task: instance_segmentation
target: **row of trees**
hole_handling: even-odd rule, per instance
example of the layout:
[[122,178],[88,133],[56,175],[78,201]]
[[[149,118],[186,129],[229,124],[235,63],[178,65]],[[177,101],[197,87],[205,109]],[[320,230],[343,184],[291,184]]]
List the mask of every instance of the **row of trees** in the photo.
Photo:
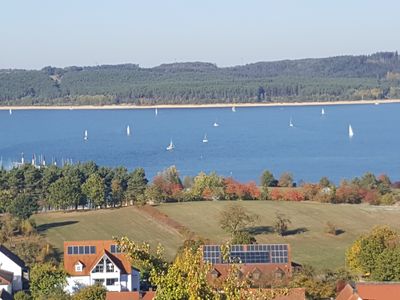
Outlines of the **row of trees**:
[[98,105],[127,103],[140,105],[142,104],[197,103],[277,101],[329,101],[341,99],[355,99],[398,98],[400,94],[400,61],[397,53],[387,52],[364,56],[346,56],[318,59],[311,59],[271,62],[263,62],[242,66],[219,68],[209,63],[183,63],[167,64],[152,68],[144,68],[131,64],[108,66],[55,68],[47,66],[41,70],[0,70],[0,101],[4,104],[26,104],[30,105],[45,104],[89,104]]
[[61,168],[53,165],[46,167],[38,168],[28,164],[8,171],[4,169],[0,170],[0,211],[9,213],[21,219],[27,219],[35,212],[39,210],[50,210],[91,209],[138,204],[183,201],[216,200],[262,200],[315,201],[333,203],[350,203],[355,204],[363,202],[375,205],[381,204],[390,205],[399,200],[399,194],[393,189],[389,178],[384,175],[378,177],[368,172],[360,178],[356,178],[350,181],[342,181],[338,187],[325,177],[321,179],[319,183],[302,183],[300,187],[296,188],[291,173],[283,173],[279,179],[275,179],[271,172],[266,171],[261,175],[260,186],[254,182],[242,183],[230,177],[226,178],[213,173],[207,174],[202,172],[194,177],[187,176],[182,180],[176,167],[172,166],[158,173],[149,184],[144,169],[138,168],[130,172],[126,168],[120,167],[112,168],[99,166],[92,162],[73,165],[67,165]]

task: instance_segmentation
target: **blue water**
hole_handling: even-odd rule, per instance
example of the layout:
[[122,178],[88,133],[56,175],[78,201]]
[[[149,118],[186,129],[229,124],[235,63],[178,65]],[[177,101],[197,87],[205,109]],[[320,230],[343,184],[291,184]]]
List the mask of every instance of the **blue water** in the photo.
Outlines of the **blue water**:
[[[45,156],[48,163],[54,158],[59,162],[67,158],[74,162],[94,160],[98,165],[111,166],[123,165],[130,169],[140,166],[145,168],[148,177],[152,178],[157,172],[171,165],[176,165],[182,175],[194,175],[201,171],[213,171],[226,176],[231,175],[240,180],[257,180],[264,169],[269,169],[278,177],[284,171],[292,172],[296,180],[315,181],[324,175],[337,182],[343,179],[361,175],[365,172],[386,173],[393,179],[400,179],[400,143],[399,139],[400,125],[400,104],[383,104],[379,105],[350,105],[324,106],[326,115],[321,117],[321,106],[237,108],[236,114],[229,108],[195,109],[159,109],[157,118],[153,109],[136,110],[14,110],[11,116],[8,111],[0,111],[0,152],[4,166],[19,160],[23,151],[26,160],[30,160],[33,154]],[[176,147],[172,152],[165,151],[171,137]],[[355,135],[350,141],[348,135],[348,123],[352,125]],[[89,139],[85,143],[83,136],[84,129],[88,130]],[[206,145],[201,141],[206,132],[209,141]],[[129,138],[126,134],[127,124],[133,132]],[[220,127],[212,127],[215,121],[219,123]],[[289,127],[290,117],[295,127]]]

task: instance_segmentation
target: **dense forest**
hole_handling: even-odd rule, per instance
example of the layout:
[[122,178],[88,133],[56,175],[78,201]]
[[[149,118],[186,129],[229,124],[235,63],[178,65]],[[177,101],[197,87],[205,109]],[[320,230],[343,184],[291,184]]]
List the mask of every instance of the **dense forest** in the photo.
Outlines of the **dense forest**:
[[329,57],[330,58],[289,60],[270,62],[261,62],[240,66],[220,68],[210,63],[197,62],[165,64],[151,68],[142,68],[135,64],[109,65],[86,67],[73,66],[64,68],[46,67],[40,70],[0,70],[0,105],[82,105],[87,104],[98,105],[127,103],[136,105],[155,104],[197,104],[218,103],[320,101],[382,99],[400,98],[400,60],[397,52],[381,52],[370,55]]

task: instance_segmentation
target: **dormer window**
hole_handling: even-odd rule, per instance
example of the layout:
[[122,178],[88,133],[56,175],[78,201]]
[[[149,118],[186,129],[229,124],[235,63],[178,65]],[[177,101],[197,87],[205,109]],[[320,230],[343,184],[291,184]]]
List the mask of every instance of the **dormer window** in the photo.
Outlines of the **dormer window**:
[[121,253],[120,247],[118,245],[114,244],[110,246],[110,252],[114,254],[118,254]]
[[215,279],[219,277],[220,273],[215,269],[214,269],[209,273],[211,273],[211,277]]
[[257,269],[255,269],[252,274],[252,279],[257,280],[259,280],[261,276],[261,272]]
[[83,265],[82,263],[78,261],[75,265],[75,271],[78,272],[82,272],[83,270]]

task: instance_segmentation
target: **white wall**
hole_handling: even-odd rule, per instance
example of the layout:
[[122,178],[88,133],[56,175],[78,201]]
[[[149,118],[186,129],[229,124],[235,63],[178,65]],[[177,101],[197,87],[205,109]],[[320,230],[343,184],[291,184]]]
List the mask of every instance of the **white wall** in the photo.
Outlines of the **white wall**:
[[90,280],[90,276],[75,276],[71,277],[67,277],[67,285],[64,290],[69,293],[71,294],[75,292],[81,288],[87,286],[91,284]]
[[1,252],[0,253],[0,269],[7,270],[5,271],[11,272],[14,274],[13,281],[12,285],[13,291],[17,291],[22,290],[22,268],[17,264]]

